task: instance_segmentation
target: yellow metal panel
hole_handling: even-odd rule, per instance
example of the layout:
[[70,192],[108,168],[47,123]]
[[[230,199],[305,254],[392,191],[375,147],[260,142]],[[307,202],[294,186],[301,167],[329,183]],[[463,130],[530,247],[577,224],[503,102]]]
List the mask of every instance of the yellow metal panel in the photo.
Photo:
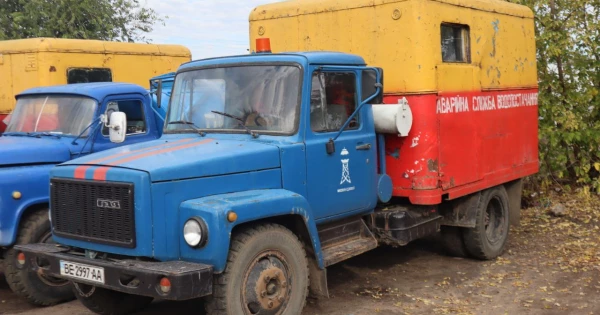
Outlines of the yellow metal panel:
[[[433,3],[428,7],[431,13],[425,26],[434,29],[439,28],[440,22],[447,22],[463,24],[470,26],[471,63],[480,68],[480,85],[484,90],[514,88],[537,87],[537,76],[535,38],[532,19],[519,18],[512,16],[472,10],[467,10],[463,8],[442,3]],[[440,35],[435,34],[430,45],[439,45]],[[443,64],[440,54],[436,54],[436,64]],[[455,75],[454,80],[470,80],[470,78]]]
[[437,66],[437,86],[439,92],[458,92],[480,90],[478,74],[479,75],[478,67],[466,64],[442,64]]
[[[360,54],[370,65],[385,68],[385,93],[425,93],[458,89],[471,90],[533,87],[537,86],[537,72],[535,60],[535,47],[532,12],[526,7],[498,0],[294,0],[257,7],[250,15],[250,48],[255,49],[255,38],[269,37],[274,52],[306,50],[329,50]],[[470,25],[471,61],[470,66],[443,63],[441,53],[441,23],[456,23]]]

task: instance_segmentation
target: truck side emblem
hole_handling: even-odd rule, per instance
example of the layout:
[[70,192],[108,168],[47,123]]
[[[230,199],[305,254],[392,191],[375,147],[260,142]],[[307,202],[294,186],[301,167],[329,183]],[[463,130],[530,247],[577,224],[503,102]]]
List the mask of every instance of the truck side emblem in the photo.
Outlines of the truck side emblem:
[[[342,176],[341,180],[340,185],[347,183],[351,184],[350,174],[349,171],[349,163],[350,159],[341,159],[342,165]],[[341,152],[341,156],[345,156],[349,155],[349,154],[348,150],[344,148]]]
[[121,209],[120,202],[119,200],[116,200],[100,199],[101,198],[97,199],[97,206],[98,208],[115,209]]

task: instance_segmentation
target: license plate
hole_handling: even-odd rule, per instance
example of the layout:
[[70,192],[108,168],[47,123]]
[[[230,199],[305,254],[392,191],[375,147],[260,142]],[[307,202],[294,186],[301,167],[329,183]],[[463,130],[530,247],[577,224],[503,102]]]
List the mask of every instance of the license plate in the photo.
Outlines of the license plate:
[[105,284],[104,270],[102,267],[98,267],[77,263],[66,261],[60,260],[60,274],[71,278],[82,279],[90,281]]

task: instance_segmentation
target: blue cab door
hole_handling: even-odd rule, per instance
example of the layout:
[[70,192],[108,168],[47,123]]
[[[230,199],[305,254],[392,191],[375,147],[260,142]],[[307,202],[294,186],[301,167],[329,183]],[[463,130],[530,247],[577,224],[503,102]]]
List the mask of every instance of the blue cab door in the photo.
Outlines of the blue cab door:
[[309,122],[306,131],[307,188],[308,196],[315,218],[320,221],[373,208],[376,201],[376,140],[370,106],[364,106],[348,126],[335,141],[335,152],[329,154],[326,149],[326,143],[335,136],[360,103],[361,91],[358,78],[361,72],[351,68],[347,70],[324,71],[313,71],[312,77]]
[[125,113],[127,120],[127,131],[125,141],[118,144],[110,142],[108,128],[102,126],[96,133],[96,140],[92,151],[97,152],[116,147],[157,139],[161,135],[156,128],[155,116],[151,111],[149,104],[150,100],[148,96],[137,94],[125,94],[123,95],[115,95],[107,97],[103,102],[100,108],[100,114],[107,113],[117,110]]

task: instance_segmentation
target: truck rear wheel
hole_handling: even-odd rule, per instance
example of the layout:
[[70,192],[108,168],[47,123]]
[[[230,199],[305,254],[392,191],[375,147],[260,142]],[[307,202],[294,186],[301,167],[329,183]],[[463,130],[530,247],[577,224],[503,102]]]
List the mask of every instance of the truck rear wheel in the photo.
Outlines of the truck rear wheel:
[[98,314],[109,315],[115,315],[128,314],[142,309],[149,305],[153,299],[152,297],[133,295],[88,285],[74,282],[73,291],[78,300],[88,309]]
[[476,225],[474,228],[464,229],[463,237],[466,248],[470,255],[476,258],[484,260],[490,260],[495,258],[502,254],[508,238],[509,230],[509,199],[504,186],[498,186],[482,192],[481,199],[477,208]]
[[[74,299],[69,281],[52,277],[40,275],[21,266],[17,259],[17,252],[12,248],[6,251],[4,259],[4,267],[6,279],[12,291],[25,298],[34,305],[47,306]],[[24,218],[20,223],[16,244],[45,243],[53,243],[48,212],[48,208],[37,211]]]
[[284,315],[299,314],[305,305],[309,281],[308,276],[309,272],[305,250],[296,235],[282,226],[274,224],[265,224],[241,231],[232,238],[227,265],[224,272],[215,276],[212,296],[208,298],[206,308],[208,315],[237,315],[270,314]]

